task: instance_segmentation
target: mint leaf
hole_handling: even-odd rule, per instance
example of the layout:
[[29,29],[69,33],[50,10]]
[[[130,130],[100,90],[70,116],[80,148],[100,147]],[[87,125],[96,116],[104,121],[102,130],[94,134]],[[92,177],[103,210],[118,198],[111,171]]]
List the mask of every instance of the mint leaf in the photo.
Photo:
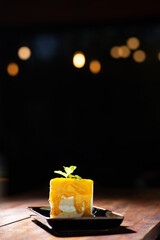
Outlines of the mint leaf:
[[61,171],[55,171],[53,172],[61,175],[65,177],[67,177],[67,174]]
[[64,165],[64,169],[67,175],[67,178],[72,172],[73,174],[74,170],[78,167],[74,166],[66,167]]
[[71,178],[80,179],[78,180],[83,179],[78,175],[73,175],[71,174],[70,173],[69,178]]
[[78,167],[74,166],[70,166],[71,172],[71,173],[75,172],[73,171]]
[[75,175],[75,178],[80,180],[81,179],[83,178],[78,175]]
[[77,167],[76,166],[72,166],[68,167],[63,166],[63,167],[65,171],[66,172],[59,171],[55,171],[53,172],[61,175],[65,177],[66,178],[71,178],[80,179],[78,180],[82,179],[80,176],[76,175],[72,175],[72,174]]

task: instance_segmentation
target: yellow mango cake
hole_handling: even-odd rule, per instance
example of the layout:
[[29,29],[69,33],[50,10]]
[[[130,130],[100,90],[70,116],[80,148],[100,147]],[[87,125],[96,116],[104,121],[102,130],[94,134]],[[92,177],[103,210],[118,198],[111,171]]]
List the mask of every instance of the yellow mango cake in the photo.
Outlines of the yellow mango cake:
[[89,179],[83,179],[77,175],[72,175],[73,172],[76,168],[76,166],[72,166],[68,167],[64,167],[65,172],[59,171],[53,171],[56,173],[63,175],[64,177],[55,178],[51,179],[50,184],[50,188],[49,201],[51,210],[50,215],[53,218],[70,218],[86,216],[92,216],[93,194],[93,181]]

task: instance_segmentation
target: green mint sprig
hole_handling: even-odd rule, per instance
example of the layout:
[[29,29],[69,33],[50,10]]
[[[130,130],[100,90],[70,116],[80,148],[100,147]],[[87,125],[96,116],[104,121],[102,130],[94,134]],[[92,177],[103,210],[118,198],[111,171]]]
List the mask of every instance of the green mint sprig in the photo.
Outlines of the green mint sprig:
[[55,171],[53,172],[61,175],[65,177],[66,178],[71,178],[80,179],[78,180],[82,179],[80,176],[76,175],[72,175],[72,174],[75,170],[77,167],[76,166],[72,166],[68,167],[63,166],[63,167],[65,171],[66,172],[59,171],[61,170]]

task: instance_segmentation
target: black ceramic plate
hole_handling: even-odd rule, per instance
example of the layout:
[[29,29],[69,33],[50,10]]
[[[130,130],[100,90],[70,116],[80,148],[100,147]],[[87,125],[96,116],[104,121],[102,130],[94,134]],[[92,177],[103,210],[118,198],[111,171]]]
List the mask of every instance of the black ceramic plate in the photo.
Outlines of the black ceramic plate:
[[72,230],[74,231],[79,230],[101,230],[118,227],[122,222],[124,218],[123,216],[119,214],[102,208],[94,207],[92,212],[94,216],[92,217],[88,217],[68,218],[50,218],[50,207],[28,207],[28,209],[34,213],[35,213],[35,219],[39,221],[44,224],[51,229],[55,230],[57,232]]

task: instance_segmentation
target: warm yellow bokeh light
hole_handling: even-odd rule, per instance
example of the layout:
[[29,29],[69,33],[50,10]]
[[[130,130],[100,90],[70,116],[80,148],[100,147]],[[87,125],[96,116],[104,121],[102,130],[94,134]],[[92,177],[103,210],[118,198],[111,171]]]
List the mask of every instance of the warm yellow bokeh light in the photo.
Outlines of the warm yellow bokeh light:
[[159,51],[157,56],[159,61],[160,61],[160,53]]
[[73,57],[73,65],[77,68],[82,68],[85,64],[85,60],[86,62],[85,57],[85,55],[81,52],[76,52]]
[[10,180],[7,178],[0,178],[0,182],[5,182]]
[[21,60],[25,60],[29,59],[31,55],[31,51],[30,48],[26,47],[28,46],[22,46],[24,47],[20,47],[18,50],[18,56]]
[[7,70],[8,74],[11,76],[16,76],[19,72],[19,68],[17,64],[15,63],[10,63],[9,65],[8,63]]
[[90,71],[94,74],[98,74],[100,72],[101,68],[101,63],[97,60],[92,60],[89,65],[89,67]]
[[127,45],[131,50],[135,50],[136,49],[140,46],[140,42],[138,38],[134,37],[130,37],[127,41]]
[[134,61],[135,61],[139,63],[144,62],[146,58],[146,53],[142,50],[138,50],[133,53],[133,57]]
[[117,46],[115,46],[111,48],[110,53],[111,56],[116,59],[120,58],[119,47]]
[[124,45],[122,46],[115,46],[111,48],[110,53],[111,56],[116,59],[121,58],[126,58],[130,56],[131,52],[129,48],[127,47],[129,46]]
[[123,45],[124,46],[119,47],[119,51],[117,52],[119,52],[119,56],[123,58],[125,58],[129,57],[131,52],[129,48],[127,46]]

